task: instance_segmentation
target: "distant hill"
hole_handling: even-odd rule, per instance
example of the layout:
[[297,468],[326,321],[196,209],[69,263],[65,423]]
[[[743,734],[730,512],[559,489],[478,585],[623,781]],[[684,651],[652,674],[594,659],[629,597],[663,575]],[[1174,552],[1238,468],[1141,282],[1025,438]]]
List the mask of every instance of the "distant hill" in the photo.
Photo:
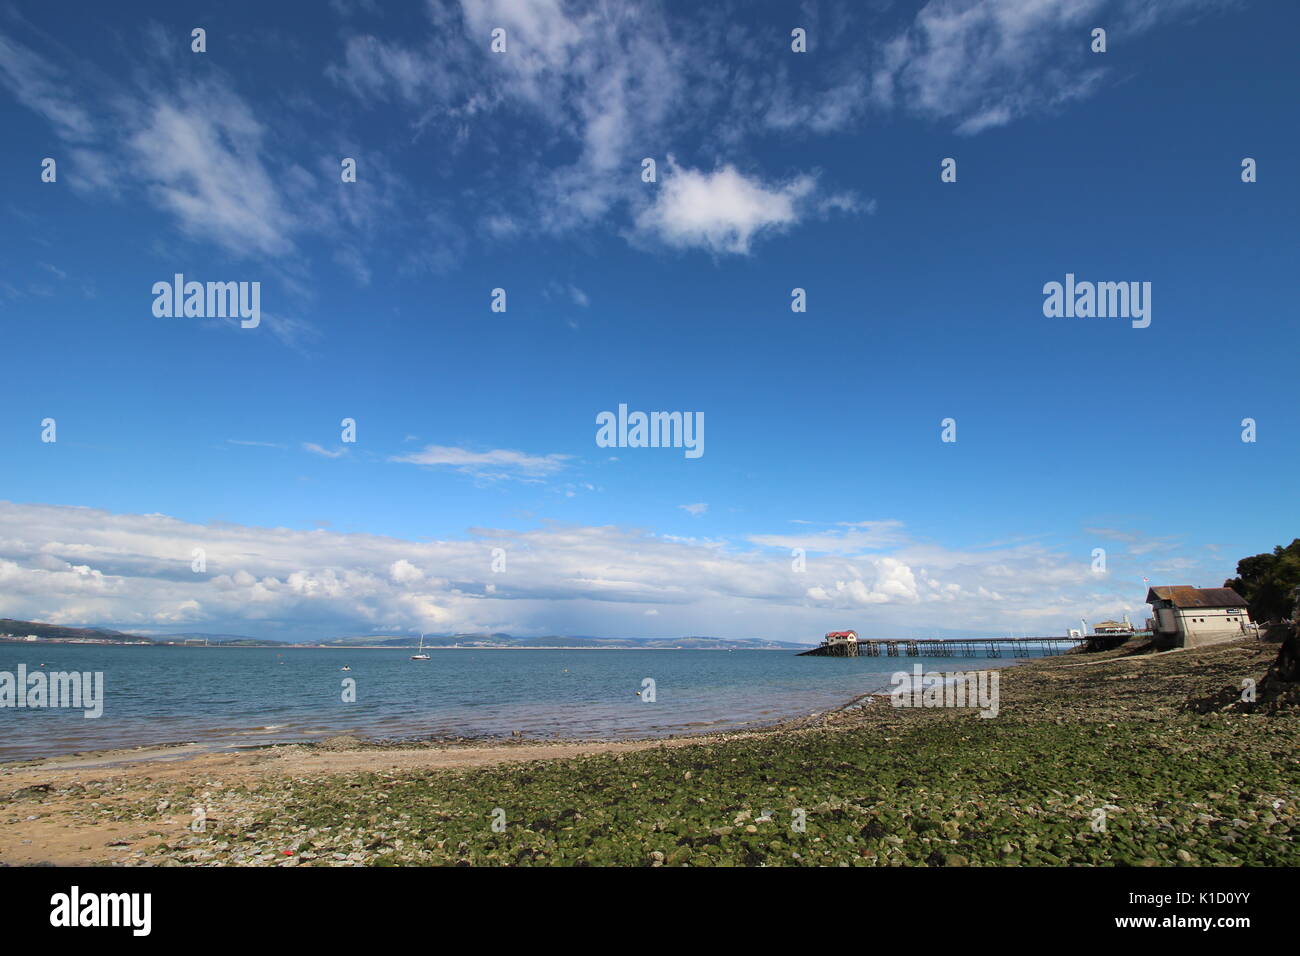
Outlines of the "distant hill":
[[286,642],[282,641],[254,638],[243,635],[192,632],[171,634],[155,635],[153,641],[159,643],[176,642],[217,644],[235,646],[283,646]]
[[[235,634],[191,632],[145,636],[102,628],[74,628],[28,621],[0,619],[0,635],[8,634],[20,639],[35,634],[39,639],[59,641],[92,639],[126,643],[168,644],[179,643],[261,647],[282,646],[295,643],[333,647],[369,646],[403,648],[414,647],[420,642],[418,637],[382,635],[348,636],[316,642],[309,641],[297,642],[261,639]],[[539,637],[518,637],[505,633],[471,633],[424,635],[425,647],[529,647],[655,649],[806,649],[810,644],[752,638],[731,640],[702,636],[691,636],[669,639],[607,638],[579,635],[554,635]]]
[[137,635],[101,628],[86,628],[68,627],[37,622],[9,619],[0,619],[0,635],[9,635],[16,638],[22,638],[33,635],[42,640],[108,640],[141,643],[155,643],[151,639]]
[[[448,635],[424,635],[424,647],[511,647],[655,649],[806,649],[809,644],[759,639],[725,639],[696,636],[666,639],[625,639],[564,635],[553,635],[538,637],[518,637],[503,633],[463,633]],[[321,642],[324,646],[346,646],[413,647],[419,643],[418,637],[393,637],[381,635],[343,637]]]

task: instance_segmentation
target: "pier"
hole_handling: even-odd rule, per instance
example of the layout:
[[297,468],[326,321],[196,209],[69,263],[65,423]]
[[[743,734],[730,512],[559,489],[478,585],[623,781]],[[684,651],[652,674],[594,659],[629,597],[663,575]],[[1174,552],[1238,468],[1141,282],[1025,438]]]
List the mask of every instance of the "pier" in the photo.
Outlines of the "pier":
[[[796,656],[887,657],[986,657],[991,658],[1041,656],[1046,652],[1052,652],[1051,645],[1062,645],[1059,654],[1081,645],[1092,644],[1100,639],[1112,643],[1121,643],[1109,635],[1087,635],[1081,636],[927,639],[877,639],[829,640]],[[1125,640],[1134,635],[1125,634],[1121,636]]]

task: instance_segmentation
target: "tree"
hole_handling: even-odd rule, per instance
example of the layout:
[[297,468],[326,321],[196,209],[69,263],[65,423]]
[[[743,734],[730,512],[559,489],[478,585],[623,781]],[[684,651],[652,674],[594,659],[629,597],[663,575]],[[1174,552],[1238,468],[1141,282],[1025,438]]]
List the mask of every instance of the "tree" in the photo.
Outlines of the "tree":
[[1284,619],[1290,616],[1296,600],[1295,589],[1300,586],[1300,538],[1296,538],[1288,546],[1276,546],[1272,553],[1260,554],[1241,559],[1237,565],[1237,577],[1224,582],[1224,586],[1236,590],[1248,603],[1252,618],[1258,622]]

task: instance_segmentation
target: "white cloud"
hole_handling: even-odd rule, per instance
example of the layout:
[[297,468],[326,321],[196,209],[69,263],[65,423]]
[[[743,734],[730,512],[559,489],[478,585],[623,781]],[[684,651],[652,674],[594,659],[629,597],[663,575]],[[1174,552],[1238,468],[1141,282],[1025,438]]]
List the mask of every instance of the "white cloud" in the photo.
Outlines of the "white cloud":
[[[436,125],[442,141],[455,150],[472,136],[519,129],[525,123],[540,123],[544,129],[540,139],[555,138],[573,151],[573,160],[543,169],[536,164],[522,172],[531,191],[527,210],[487,209],[482,226],[490,235],[513,236],[527,222],[546,231],[564,231],[595,222],[635,191],[635,181],[615,174],[641,158],[645,143],[658,137],[680,95],[689,62],[688,51],[671,40],[664,11],[658,3],[631,5],[561,2],[557,0],[466,0],[457,6],[429,3],[430,30],[424,40],[412,43],[355,34],[346,38],[343,60],[327,69],[328,76],[362,100],[387,99],[418,110],[417,135]],[[504,28],[509,49],[500,56],[486,52],[492,31]],[[493,118],[505,118],[509,125],[492,125]]]
[[955,122],[956,132],[972,135],[1090,95],[1098,89],[1110,65],[1105,56],[1089,52],[1092,27],[1106,27],[1111,41],[1131,42],[1140,32],[1172,19],[1226,6],[1213,0],[983,0],[931,0],[920,9],[909,26],[880,45],[872,77],[871,98],[879,107],[896,106],[932,119]]
[[[412,207],[408,186],[383,157],[341,142],[362,165],[359,180],[339,189],[339,155],[314,156],[303,166],[293,160],[292,147],[306,144],[286,142],[285,124],[273,99],[260,101],[257,109],[236,91],[237,82],[216,68],[197,81],[178,71],[160,26],[146,26],[145,56],[128,78],[101,74],[92,64],[78,61],[76,70],[67,70],[9,36],[0,34],[0,87],[8,87],[20,102],[45,118],[66,145],[60,155],[60,176],[76,189],[130,202],[145,199],[168,216],[186,238],[215,245],[235,258],[257,258],[297,299],[310,298],[306,257],[297,240],[307,232],[335,246],[328,255],[364,285],[371,280],[371,269],[363,254],[377,229],[394,229],[394,209]],[[268,330],[292,347],[315,335],[314,326],[287,315],[262,313]],[[432,259],[447,252],[424,233],[445,237],[437,223],[398,222],[396,228],[419,229],[419,238],[404,236],[414,255]],[[68,59],[71,55],[60,49],[51,56]]]
[[405,559],[399,559],[390,566],[390,576],[393,581],[399,584],[409,584],[421,580],[424,576],[423,572]]
[[[820,185],[808,170],[777,180],[740,172],[759,137],[795,130],[813,135],[858,128],[875,113],[898,109],[973,135],[1087,96],[1100,88],[1111,60],[1087,53],[1087,29],[1103,21],[1129,44],[1138,33],[1178,17],[1223,8],[1212,0],[929,0],[911,19],[880,16],[878,5],[807,11],[813,55],[784,54],[784,40],[733,10],[670,11],[663,3],[614,4],[565,0],[429,0],[424,31],[383,37],[356,33],[359,24],[388,27],[384,18],[343,17],[341,46],[324,74],[357,98],[350,115],[324,98],[240,96],[242,78],[224,74],[215,59],[200,73],[179,70],[176,47],[156,23],[142,28],[144,57],[127,73],[108,74],[68,51],[0,34],[0,86],[45,120],[64,143],[60,171],[73,187],[133,202],[142,194],[172,219],[184,235],[239,256],[266,260],[308,295],[307,237],[326,239],[323,261],[368,285],[382,262],[376,237],[402,230],[399,269],[449,269],[464,256],[470,237],[507,242],[533,231],[560,233],[610,224],[676,247],[744,254],[757,241],[832,211],[870,212],[870,203]],[[403,180],[383,157],[426,136],[452,159],[473,143],[475,168],[490,183],[508,182],[512,188],[481,190],[472,173],[464,193],[476,224],[463,223],[466,208]],[[339,189],[337,156],[301,133],[325,123],[338,123],[337,152],[360,159],[359,181]],[[662,157],[674,145],[697,164],[650,187],[635,175],[644,156]],[[311,334],[300,321],[279,316],[268,328],[292,345]],[[499,56],[486,52],[491,29],[506,28],[510,52]],[[346,139],[364,121],[370,151]],[[394,115],[402,130],[384,128]]]
[[287,178],[293,171],[280,169],[273,174],[262,161],[266,129],[243,100],[221,85],[210,83],[183,86],[175,95],[156,95],[150,102],[134,107],[136,128],[126,139],[129,152],[155,201],[174,216],[185,234],[215,243],[236,256],[262,255],[279,256],[294,251],[293,234],[300,224],[285,203]]
[[327,72],[336,81],[350,88],[354,94],[369,98],[398,99],[414,105],[418,101],[433,75],[426,58],[395,43],[386,42],[372,35],[353,35],[345,41],[344,64],[331,66]]
[[788,82],[773,89],[764,117],[767,126],[782,131],[803,128],[819,134],[829,133],[849,127],[861,117],[869,100],[870,84],[865,74],[858,74],[825,90],[812,93],[794,88]]
[[[532,530],[469,529],[464,540],[412,541],[386,536],[187,522],[161,515],[122,515],[96,509],[0,502],[0,617],[161,632],[178,624],[256,636],[336,636],[344,633],[498,630],[522,634],[559,633],[641,634],[649,610],[663,635],[703,634],[813,640],[829,629],[850,625],[866,635],[897,636],[933,631],[1061,633],[1080,616],[1143,614],[1143,589],[1091,575],[1087,558],[1028,545],[975,552],[904,542],[887,555],[809,555],[804,573],[793,572],[788,552],[733,547],[722,542],[671,538],[628,528],[548,525]],[[505,547],[510,555],[509,574],[491,573],[492,547]],[[191,572],[192,549],[206,551],[207,574]]]
[[530,476],[543,476],[552,474],[564,468],[569,456],[560,454],[532,455],[519,451],[500,449],[481,452],[450,446],[427,445],[423,450],[410,454],[390,457],[389,461],[429,466],[442,466],[455,468],[463,472],[486,476],[499,476],[503,474],[518,473]]
[[[528,228],[559,233],[603,222],[625,207],[635,211],[644,204],[645,187],[634,174],[645,156],[652,156],[686,132],[712,135],[718,125],[708,112],[732,113],[726,94],[732,77],[717,74],[720,35],[710,24],[668,15],[661,3],[618,5],[550,0],[462,0],[458,7],[430,3],[431,33],[416,44],[356,35],[346,38],[343,59],[327,71],[334,81],[362,99],[384,98],[421,110],[418,132],[433,124],[453,150],[474,138],[483,146],[536,124],[531,140],[573,158],[547,165],[528,154],[504,175],[519,176],[528,188],[508,209],[493,205],[483,211],[480,227],[487,236],[510,239]],[[674,245],[702,245],[720,251],[744,251],[753,235],[800,221],[791,205],[815,185],[810,175],[772,186],[739,178],[732,168],[704,183],[733,188],[734,208],[715,207],[713,221],[683,222],[683,208],[662,208],[645,213],[641,224]],[[842,126],[861,113],[867,79],[860,69],[840,70],[844,78],[814,97],[782,80],[776,89],[763,91],[761,104],[743,104],[748,116],[736,122],[749,131],[802,126],[823,133]],[[485,53],[492,29],[505,29],[508,49],[502,56]],[[856,211],[854,203],[839,203],[841,211]]]
[[[975,134],[1092,94],[1105,78],[1108,61],[1088,53],[1089,28],[1103,19],[1114,33],[1127,36],[1187,12],[1210,8],[1209,0],[1164,0],[1158,3],[1106,0],[929,0],[910,19],[886,24],[878,9],[808,13],[813,50],[807,70],[802,57],[766,55],[767,43],[784,44],[730,11],[668,12],[663,4],[613,5],[555,0],[464,0],[458,5],[429,3],[430,30],[415,42],[353,35],[328,75],[362,99],[384,98],[418,110],[417,136],[434,127],[453,151],[472,141],[491,148],[494,177],[517,176],[527,188],[509,203],[491,203],[481,211],[480,232],[489,237],[510,239],[530,230],[558,233],[609,221],[628,209],[639,234],[679,247],[746,253],[756,238],[800,225],[813,213],[870,211],[870,205],[848,194],[814,197],[815,179],[807,172],[776,183],[740,173],[727,157],[744,156],[753,138],[796,130],[816,136],[859,127],[874,113],[898,110],[947,123],[963,134]],[[715,161],[714,171],[678,170],[677,182],[662,174],[650,206],[635,172],[644,156],[661,157],[672,143]],[[533,152],[500,154],[494,146],[519,131],[541,145],[547,160]],[[507,54],[485,53],[491,30],[507,30]]]
[[681,167],[670,160],[661,180],[656,200],[637,216],[637,229],[671,246],[680,248],[697,247],[716,253],[748,254],[753,239],[761,235],[779,232],[797,223],[806,210],[805,202],[816,190],[815,180],[810,176],[799,176],[785,183],[766,184],[756,177],[746,177],[733,166],[726,165],[710,173]]
[[542,290],[543,297],[549,301],[555,299],[565,299],[582,308],[587,308],[590,304],[590,299],[586,292],[571,283],[564,283],[556,281],[550,281]]
[[903,540],[903,522],[889,520],[880,521],[841,522],[837,527],[845,530],[833,529],[813,534],[783,535],[752,535],[748,540],[756,544],[784,549],[801,548],[810,553],[829,553],[846,554],[898,544]]
[[0,33],[0,84],[8,88],[19,102],[45,118],[61,137],[74,142],[91,140],[95,134],[95,128],[89,113],[75,98],[68,86],[66,73],[42,57],[8,37]]
[[707,503],[698,503],[679,505],[678,508],[697,518],[706,513],[709,507]]
[[912,569],[898,560],[891,558],[883,558],[870,563],[867,569],[870,573],[870,578],[857,577],[848,581],[836,581],[833,588],[818,585],[809,588],[807,592],[809,598],[816,602],[839,608],[851,608],[875,604],[904,603],[915,603],[920,600],[920,592]]
[[317,455],[332,459],[336,459],[347,455],[347,448],[327,449],[316,443],[304,442],[302,444],[303,449]]
[[536,118],[575,143],[578,154],[572,163],[554,168],[539,179],[536,214],[544,228],[561,231],[602,219],[636,180],[614,175],[620,168],[629,169],[642,158],[635,151],[662,128],[681,92],[686,52],[671,42],[664,12],[657,4],[622,5],[562,3],[558,0],[478,0],[461,4],[467,36],[485,41],[495,27],[506,29],[510,45],[508,54],[494,58],[493,88],[506,106],[524,107]]

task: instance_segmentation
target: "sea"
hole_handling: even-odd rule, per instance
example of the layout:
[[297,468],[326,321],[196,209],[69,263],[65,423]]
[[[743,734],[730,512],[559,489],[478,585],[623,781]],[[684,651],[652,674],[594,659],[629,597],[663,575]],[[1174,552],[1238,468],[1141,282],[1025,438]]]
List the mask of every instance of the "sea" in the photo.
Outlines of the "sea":
[[1005,659],[838,658],[800,657],[794,650],[429,649],[430,661],[410,661],[411,649],[351,649],[0,644],[0,673],[73,671],[103,674],[102,715],[88,718],[84,709],[0,706],[0,763],[100,750],[192,742],[214,751],[346,735],[389,740],[432,738],[535,738],[614,739],[699,733],[759,726],[839,706],[860,695],[892,689],[891,674],[922,664],[926,671],[948,672],[1013,664]]

